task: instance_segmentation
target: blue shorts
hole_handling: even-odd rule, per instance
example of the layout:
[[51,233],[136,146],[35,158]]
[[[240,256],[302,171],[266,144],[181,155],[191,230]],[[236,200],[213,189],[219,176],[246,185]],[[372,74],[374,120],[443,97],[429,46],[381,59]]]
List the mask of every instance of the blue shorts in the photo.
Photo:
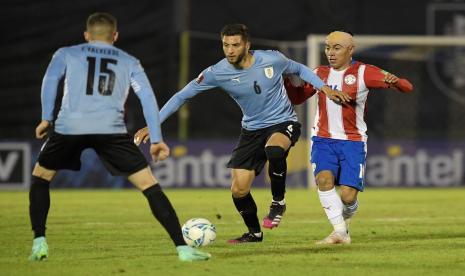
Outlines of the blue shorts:
[[326,170],[331,171],[335,178],[335,184],[353,187],[359,191],[363,191],[364,187],[364,174],[366,162],[366,143],[361,141],[342,140],[318,137],[314,136],[312,139],[311,163],[315,177],[320,172]]

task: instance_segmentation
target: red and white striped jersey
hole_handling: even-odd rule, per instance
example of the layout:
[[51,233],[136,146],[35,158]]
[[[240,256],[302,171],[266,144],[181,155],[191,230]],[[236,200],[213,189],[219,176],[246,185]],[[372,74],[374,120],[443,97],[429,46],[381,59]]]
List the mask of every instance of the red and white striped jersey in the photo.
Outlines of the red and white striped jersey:
[[[343,104],[336,103],[329,99],[323,92],[315,90],[311,85],[306,84],[302,87],[294,87],[290,82],[286,82],[286,87],[289,97],[294,104],[299,104],[317,92],[318,102],[315,121],[313,128],[312,136],[316,136],[343,140],[362,141],[367,141],[367,126],[364,119],[366,107],[367,96],[370,88],[388,88],[389,84],[384,81],[386,72],[375,66],[358,62],[352,62],[351,66],[345,70],[337,71],[329,66],[320,66],[315,69],[315,73],[329,86],[334,89],[348,93],[352,99],[349,103]],[[406,79],[399,79],[399,83],[395,85],[401,92],[411,92],[412,86]]]

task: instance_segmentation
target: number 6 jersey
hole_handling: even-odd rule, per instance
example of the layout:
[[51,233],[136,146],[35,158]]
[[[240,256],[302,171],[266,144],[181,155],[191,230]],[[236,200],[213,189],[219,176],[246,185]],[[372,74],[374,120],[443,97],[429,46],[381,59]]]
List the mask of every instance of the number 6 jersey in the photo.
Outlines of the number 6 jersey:
[[[255,61],[248,69],[237,69],[224,58],[214,65],[209,67],[177,93],[164,105],[160,112],[160,117],[162,122],[188,100],[198,94],[213,88],[218,87],[225,91],[240,107],[243,113],[242,128],[249,130],[261,129],[287,121],[297,121],[297,116],[285,92],[282,74],[296,74],[319,89],[324,85],[323,81],[307,67],[288,58],[276,51],[255,50],[251,52]],[[215,105],[224,103],[211,103]]]

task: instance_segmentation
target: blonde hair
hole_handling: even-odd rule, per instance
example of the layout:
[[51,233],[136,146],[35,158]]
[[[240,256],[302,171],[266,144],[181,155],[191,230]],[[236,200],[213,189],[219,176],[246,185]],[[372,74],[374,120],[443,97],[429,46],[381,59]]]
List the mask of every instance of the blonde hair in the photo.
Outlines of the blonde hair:
[[352,34],[344,31],[333,31],[335,32],[331,32],[326,38],[326,43],[332,42],[335,43],[342,45],[340,46],[349,47],[355,47],[355,42],[353,38]]
[[94,38],[96,37],[105,39],[106,40],[112,40],[114,34],[117,30],[117,22],[116,18],[112,15],[108,13],[102,12],[98,12],[90,15],[87,20],[86,25],[87,32]]

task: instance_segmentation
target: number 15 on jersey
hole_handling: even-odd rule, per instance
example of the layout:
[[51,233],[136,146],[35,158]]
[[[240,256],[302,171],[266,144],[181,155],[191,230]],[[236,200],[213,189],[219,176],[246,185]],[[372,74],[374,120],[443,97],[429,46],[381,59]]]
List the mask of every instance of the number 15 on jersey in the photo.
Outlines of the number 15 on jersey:
[[[98,80],[98,91],[100,95],[108,96],[112,94],[115,82],[115,73],[110,67],[109,69],[109,64],[117,65],[117,60],[108,58],[98,58],[89,56],[87,59],[88,63],[88,67],[86,95],[93,95],[94,87],[94,83],[96,67],[99,67],[97,78]],[[99,64],[101,66],[96,66]]]

